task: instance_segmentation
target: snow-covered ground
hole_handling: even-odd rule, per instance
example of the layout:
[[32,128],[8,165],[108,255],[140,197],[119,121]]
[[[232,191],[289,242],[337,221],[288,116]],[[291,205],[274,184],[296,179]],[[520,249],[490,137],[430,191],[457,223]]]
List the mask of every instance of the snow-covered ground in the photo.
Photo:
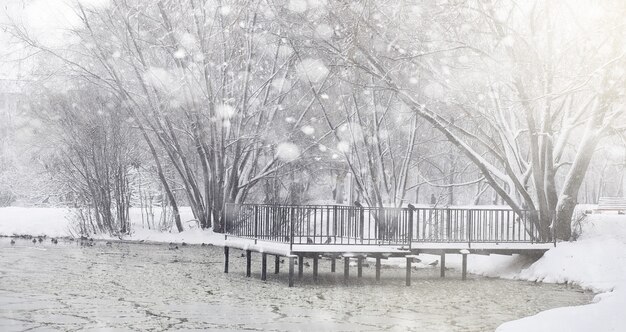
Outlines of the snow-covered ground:
[[[468,265],[469,272],[476,274],[494,277],[554,283],[572,283],[598,293],[592,304],[580,306],[559,308],[545,311],[533,316],[506,323],[500,326],[497,331],[502,332],[531,331],[622,331],[626,325],[626,272],[626,216],[610,215],[589,215],[582,224],[582,236],[575,242],[564,242],[547,252],[542,258],[535,262],[528,258],[520,256],[490,256],[470,255]],[[24,208],[10,207],[0,209],[0,235],[6,236],[21,235],[45,235],[53,237],[70,236],[71,229],[68,217],[72,212],[67,209],[43,208]],[[219,244],[224,239],[221,235],[198,229],[192,219],[189,209],[182,209],[182,219],[186,220],[184,232],[162,232],[142,228],[141,212],[137,209],[132,209],[131,218],[133,233],[126,239],[162,242],[211,243]],[[460,255],[448,255],[447,265],[451,267],[460,267]],[[438,257],[425,255],[422,266]]]
[[582,306],[558,308],[542,312],[537,315],[506,323],[497,328],[497,332],[543,331],[624,331],[626,327],[626,259],[626,216],[608,215],[589,215],[582,226],[582,235],[576,242],[562,243],[549,251],[539,260],[526,268],[514,272],[522,262],[513,260],[508,262],[508,268],[501,271],[484,268],[484,274],[547,282],[572,283],[599,293],[591,304]]

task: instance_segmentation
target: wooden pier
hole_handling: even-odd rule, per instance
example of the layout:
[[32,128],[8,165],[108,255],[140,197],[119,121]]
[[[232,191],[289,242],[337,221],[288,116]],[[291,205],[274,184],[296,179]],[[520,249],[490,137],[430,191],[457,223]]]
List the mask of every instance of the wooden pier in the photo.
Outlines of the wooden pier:
[[362,277],[362,263],[368,258],[375,259],[376,281],[381,279],[381,260],[398,257],[406,259],[406,286],[411,284],[411,264],[419,254],[430,254],[439,255],[440,276],[445,278],[446,254],[462,254],[462,278],[466,279],[468,254],[540,255],[556,245],[554,237],[540,237],[534,211],[515,211],[508,209],[479,209],[417,207],[410,205],[405,208],[374,208],[359,206],[318,205],[304,206],[290,206],[251,204],[228,204],[226,210],[224,252],[224,272],[228,273],[230,247],[246,251],[246,276],[251,276],[251,261],[253,252],[261,253],[261,280],[267,280],[267,255],[274,256],[274,273],[279,274],[281,257],[286,257],[289,265],[289,286],[294,286],[296,261],[298,266],[298,278],[302,278],[304,259],[312,259],[313,279],[317,282],[319,258],[331,259],[331,273],[336,271],[336,260],[343,260],[345,280],[350,277],[350,261],[357,261],[357,277]]

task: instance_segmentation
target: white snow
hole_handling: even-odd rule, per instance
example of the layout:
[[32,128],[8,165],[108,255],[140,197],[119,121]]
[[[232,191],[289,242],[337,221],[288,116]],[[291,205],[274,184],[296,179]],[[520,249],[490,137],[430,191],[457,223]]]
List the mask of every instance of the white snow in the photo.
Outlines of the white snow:
[[315,33],[316,37],[321,38],[319,39],[327,40],[331,38],[334,32],[332,28],[328,25],[324,24],[320,24],[315,28]]
[[277,145],[277,157],[282,160],[287,162],[296,160],[300,155],[300,150],[298,146],[292,143],[288,142],[284,142]]
[[44,235],[55,237],[69,236],[69,222],[68,218],[71,209],[57,208],[34,208],[12,207],[4,207],[0,209],[0,236],[27,235],[31,235],[35,236]]
[[502,332],[535,331],[623,331],[626,326],[626,264],[626,215],[604,215],[596,214],[588,216],[583,225],[583,233],[577,242],[561,243],[555,248],[550,250],[538,261],[518,273],[515,277],[520,279],[546,282],[573,283],[596,292],[604,292],[596,296],[593,304],[581,306],[558,308],[542,312],[537,315],[506,323],[500,326],[497,331]]
[[298,13],[302,13],[306,11],[308,6],[306,1],[304,0],[290,0],[288,4],[288,9],[294,12]]
[[145,72],[143,76],[144,79],[147,84],[165,93],[171,94],[179,90],[179,85],[176,81],[176,78],[167,70],[163,68],[157,67],[149,67]]
[[306,125],[301,127],[301,131],[306,135],[313,135],[315,131],[314,127],[313,127],[309,125]]
[[325,65],[320,59],[307,58],[302,60],[300,64],[296,68],[298,76],[301,80],[305,81],[309,80],[314,83],[320,82],[322,80],[328,75],[329,71]]
[[221,104],[216,107],[215,112],[218,118],[223,119],[229,119],[234,116],[236,112],[234,108],[232,106],[225,104]]

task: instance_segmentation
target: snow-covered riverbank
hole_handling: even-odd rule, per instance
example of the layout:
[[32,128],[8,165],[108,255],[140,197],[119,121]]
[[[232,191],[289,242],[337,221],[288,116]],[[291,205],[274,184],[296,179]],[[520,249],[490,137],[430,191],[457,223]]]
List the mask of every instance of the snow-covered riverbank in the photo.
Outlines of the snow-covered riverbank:
[[[545,311],[533,316],[503,324],[498,328],[497,332],[540,331],[623,331],[626,327],[626,258],[626,216],[590,215],[584,222],[582,236],[576,242],[559,244],[556,248],[550,250],[537,262],[512,274],[492,270],[483,274],[511,277],[525,280],[562,283],[566,282],[575,284],[598,293],[592,304],[580,306],[559,308]],[[512,260],[510,266],[522,263]]]
[[[583,224],[582,235],[578,241],[569,243],[560,243],[535,262],[526,257],[494,255],[490,256],[470,255],[468,269],[472,273],[486,276],[554,283],[572,283],[598,293],[592,304],[573,307],[563,307],[542,312],[537,315],[506,323],[500,326],[497,331],[504,332],[529,331],[621,331],[626,325],[626,317],[622,314],[626,308],[626,216],[606,215],[589,215]],[[67,216],[71,212],[66,209],[44,208],[0,208],[0,236],[26,235],[45,235],[53,237],[70,236],[71,230]],[[209,231],[199,230],[192,221],[186,223],[187,230],[181,233],[173,232],[162,232],[143,228],[140,210],[132,210],[131,214],[133,234],[125,239],[139,241],[203,243],[217,243],[222,240],[221,236]],[[460,267],[460,255],[449,255],[447,266],[455,268]],[[191,212],[187,209],[182,209],[183,220],[192,220]],[[436,256],[424,257],[423,261],[436,260]],[[101,236],[104,240],[109,236]]]

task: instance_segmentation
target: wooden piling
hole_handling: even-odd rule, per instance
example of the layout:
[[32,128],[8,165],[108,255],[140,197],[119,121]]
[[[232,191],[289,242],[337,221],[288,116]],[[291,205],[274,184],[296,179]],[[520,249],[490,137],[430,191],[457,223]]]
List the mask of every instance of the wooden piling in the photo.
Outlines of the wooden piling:
[[303,255],[299,255],[298,258],[298,279],[301,279],[303,276],[304,261],[304,257]]
[[252,251],[250,250],[246,250],[246,277],[250,277],[251,275],[251,255]]
[[294,283],[294,270],[295,260],[296,256],[290,255],[289,257],[288,255],[289,263],[289,274],[288,283],[289,287],[293,287]]
[[229,247],[225,246],[224,249],[224,273],[228,273],[229,265]]
[[335,273],[336,269],[336,260],[335,256],[332,256],[331,261],[331,272],[334,273]]
[[266,253],[262,253],[262,262],[261,275],[261,279],[262,281],[266,281],[267,277],[267,273],[266,275],[267,269],[267,255]]
[[463,254],[462,257],[462,280],[466,280],[467,274],[467,254]]
[[441,261],[440,270],[440,277],[443,278],[445,277],[446,261],[445,262],[446,256],[445,252],[442,252],[440,256],[440,263]]
[[362,264],[363,258],[364,257],[361,256],[357,257],[357,277],[360,278],[362,277]]
[[344,257],[344,278],[346,281],[349,277],[349,267],[350,257]]
[[467,257],[470,252],[469,250],[465,249],[461,250],[460,249],[460,253],[462,254],[462,280],[466,280],[467,274]]
[[406,258],[406,286],[410,286],[411,284],[411,269],[412,257],[411,259],[408,255]]
[[378,281],[380,280],[381,272],[381,259],[380,257],[376,257],[376,280]]
[[406,286],[410,286],[411,284],[411,264],[414,259],[417,258],[417,255],[407,255],[406,258]]
[[314,281],[317,281],[318,279],[318,256],[316,253],[313,258],[313,273]]
[[275,269],[274,274],[279,274],[280,266],[280,257],[279,255],[275,255]]

